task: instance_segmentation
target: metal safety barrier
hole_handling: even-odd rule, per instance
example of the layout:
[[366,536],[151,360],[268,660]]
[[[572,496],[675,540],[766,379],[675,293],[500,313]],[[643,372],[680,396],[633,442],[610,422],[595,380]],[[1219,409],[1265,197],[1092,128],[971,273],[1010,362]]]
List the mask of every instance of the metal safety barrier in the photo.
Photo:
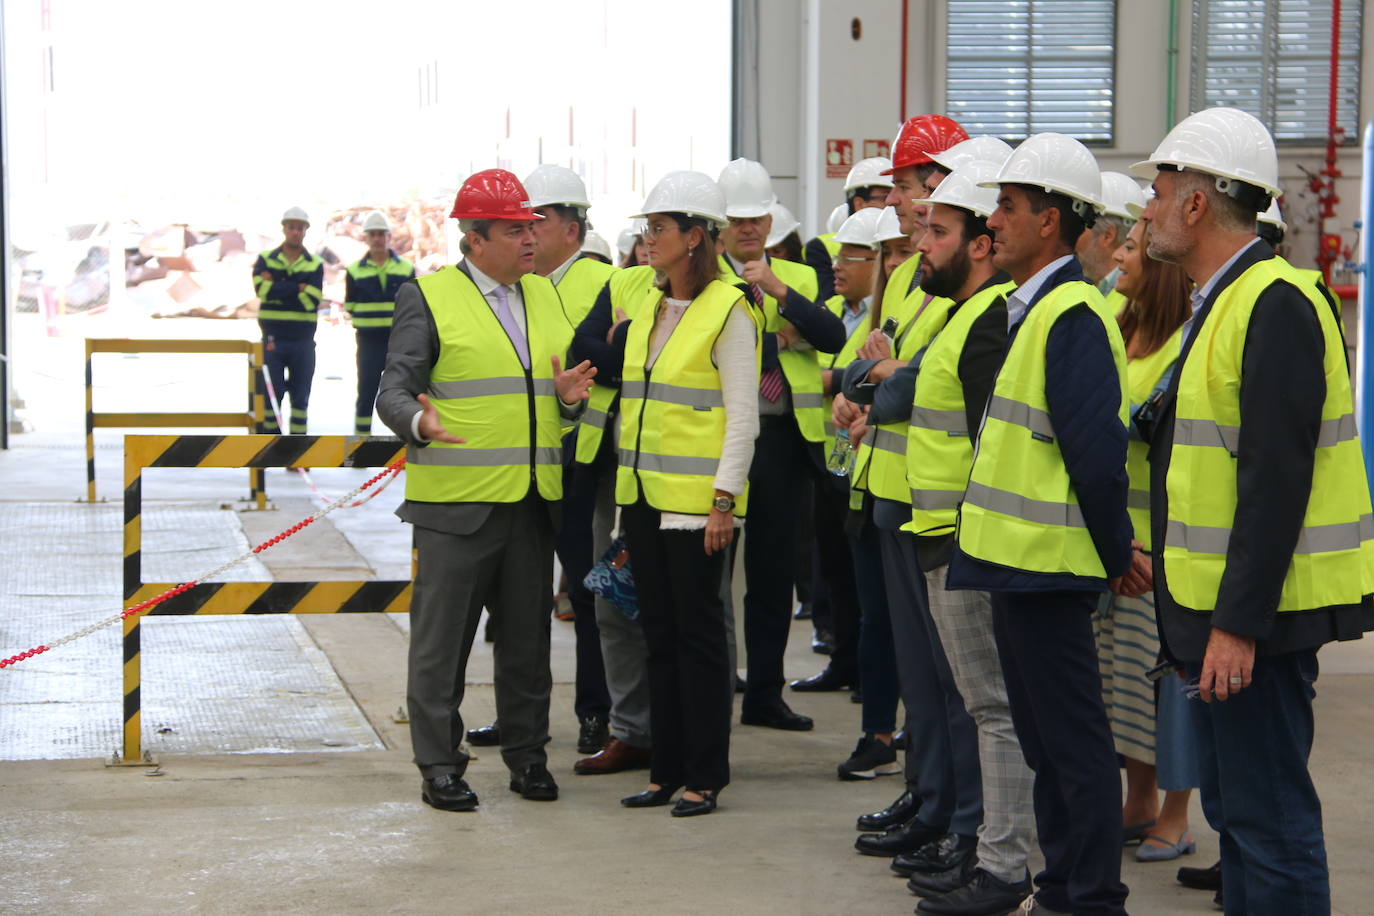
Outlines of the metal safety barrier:
[[[241,425],[249,433],[262,433],[265,416],[265,396],[261,371],[264,365],[263,346],[260,341],[225,340],[143,339],[88,339],[86,343],[85,378],[87,477],[87,501],[96,502],[94,429],[99,428],[232,427]],[[247,409],[243,412],[167,413],[151,412],[95,412],[93,408],[93,353],[148,353],[243,354],[248,357],[247,378]],[[250,498],[259,510],[266,509],[264,472],[258,467],[250,470]]]
[[[125,437],[123,596],[127,605],[167,596],[145,612],[149,615],[277,614],[378,612],[404,613],[410,610],[411,580],[251,582],[197,582],[187,585],[142,582],[141,548],[142,471],[146,468],[183,467],[247,468],[290,467],[333,467],[370,468],[392,465],[404,458],[403,442],[392,437],[324,436],[178,436],[130,435]],[[144,763],[141,738],[140,615],[123,617],[123,763]],[[253,551],[271,545],[308,524],[313,516]]]

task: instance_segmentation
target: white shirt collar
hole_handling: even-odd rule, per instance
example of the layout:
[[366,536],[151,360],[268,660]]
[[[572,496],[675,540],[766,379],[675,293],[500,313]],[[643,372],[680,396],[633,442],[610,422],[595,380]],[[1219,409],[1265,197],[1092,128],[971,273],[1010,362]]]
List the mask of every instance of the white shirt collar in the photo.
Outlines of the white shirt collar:
[[572,265],[580,256],[582,252],[578,251],[573,254],[570,258],[549,274],[547,278],[556,286],[560,283]]
[[1043,267],[1016,290],[1008,299],[1008,329],[1014,327],[1022,318],[1043,285],[1052,275],[1075,257],[1071,254],[1057,258]]
[[465,259],[464,263],[472,280],[484,297],[490,296],[495,288],[502,285],[484,273],[469,259]]

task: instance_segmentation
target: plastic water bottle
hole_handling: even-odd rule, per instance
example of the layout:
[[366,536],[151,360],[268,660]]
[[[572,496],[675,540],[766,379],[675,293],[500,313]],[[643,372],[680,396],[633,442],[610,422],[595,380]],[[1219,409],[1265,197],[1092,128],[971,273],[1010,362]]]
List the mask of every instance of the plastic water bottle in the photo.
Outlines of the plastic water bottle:
[[836,432],[826,463],[827,470],[832,474],[838,477],[848,477],[853,469],[856,457],[855,450],[850,440],[848,428],[839,428]]

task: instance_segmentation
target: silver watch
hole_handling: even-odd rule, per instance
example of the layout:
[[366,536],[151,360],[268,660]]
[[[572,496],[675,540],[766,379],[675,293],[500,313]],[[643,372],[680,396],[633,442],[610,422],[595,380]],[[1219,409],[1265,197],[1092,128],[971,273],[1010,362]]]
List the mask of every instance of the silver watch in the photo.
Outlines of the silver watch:
[[728,513],[732,511],[735,506],[735,501],[732,497],[726,496],[716,496],[713,502],[713,508],[723,513]]

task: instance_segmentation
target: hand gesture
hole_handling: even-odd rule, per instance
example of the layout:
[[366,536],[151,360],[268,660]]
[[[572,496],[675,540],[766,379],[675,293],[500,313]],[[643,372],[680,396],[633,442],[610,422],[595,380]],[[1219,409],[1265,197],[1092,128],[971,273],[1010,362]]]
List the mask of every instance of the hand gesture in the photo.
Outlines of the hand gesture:
[[851,402],[842,394],[836,394],[833,399],[832,410],[832,422],[836,428],[848,428],[861,414],[858,406]]
[[439,418],[437,410],[425,394],[418,394],[417,399],[423,408],[418,426],[418,432],[424,439],[452,444],[463,444],[466,440],[451,434],[443,425]]
[[780,302],[786,298],[788,288],[779,280],[765,260],[755,260],[744,264],[742,271],[742,279],[749,283],[758,285],[762,291]]
[[560,371],[560,359],[555,355],[551,357],[555,387],[561,401],[566,404],[576,404],[588,398],[592,382],[598,371],[586,360],[568,370]]
[[850,442],[852,447],[857,448],[863,440],[870,428],[867,422],[865,413],[860,413],[857,417],[850,425],[849,430]]
[[891,343],[887,336],[879,329],[875,329],[870,332],[864,344],[858,349],[857,354],[860,358],[868,360],[880,360],[892,358]]

